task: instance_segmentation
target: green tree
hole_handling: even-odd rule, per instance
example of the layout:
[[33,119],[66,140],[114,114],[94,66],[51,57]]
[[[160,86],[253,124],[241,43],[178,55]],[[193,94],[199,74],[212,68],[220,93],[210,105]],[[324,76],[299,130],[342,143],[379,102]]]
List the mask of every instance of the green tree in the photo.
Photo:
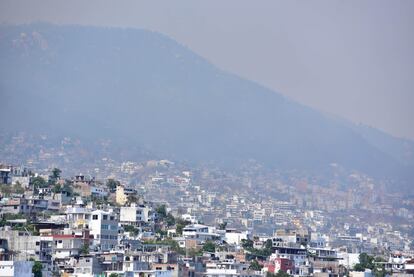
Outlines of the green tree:
[[183,229],[186,226],[190,224],[191,224],[191,222],[184,220],[180,218],[178,218],[174,221],[176,221],[176,234],[178,235],[182,235]]
[[175,220],[174,216],[170,213],[168,213],[165,219],[165,221],[167,225],[167,226],[171,226],[175,225]]
[[25,215],[21,214],[3,214],[2,216],[1,214],[0,227],[7,225],[8,225],[7,220],[21,219],[25,219],[26,218]]
[[365,271],[365,269],[368,269],[373,270],[375,266],[374,263],[374,257],[369,255],[366,253],[361,253],[359,256],[359,263],[358,263],[354,266],[354,270],[357,271]]
[[62,190],[62,186],[59,184],[55,184],[52,189],[52,192],[55,193],[60,193]]
[[32,268],[32,272],[34,277],[42,277],[42,263],[39,261],[34,261],[33,267]]
[[131,225],[127,225],[123,226],[124,231],[127,232],[131,233],[134,236],[138,235],[139,231],[138,229]]
[[13,187],[13,189],[14,193],[21,194],[22,194],[26,191],[25,190],[21,184],[20,182],[16,182],[16,183]]
[[115,273],[112,273],[108,276],[111,277],[119,277],[119,274]]
[[69,180],[65,180],[65,182],[62,188],[62,192],[67,192],[69,196],[72,196],[73,195],[73,191],[72,182]]
[[7,195],[11,195],[9,194],[13,193],[13,190],[11,186],[7,184],[1,184],[0,186],[0,190],[2,194]]
[[373,272],[374,276],[379,277],[385,277],[387,274],[388,273],[385,268],[385,264],[386,260],[384,258],[380,257],[375,257],[374,262],[374,267]]
[[365,271],[365,267],[364,267],[359,263],[358,263],[354,265],[354,271],[358,271],[361,272]]
[[219,230],[225,230],[227,226],[227,222],[224,222],[219,225]]
[[253,241],[249,239],[242,239],[241,242],[243,249],[248,250],[253,248]]
[[81,254],[85,255],[89,254],[89,245],[85,243],[81,248],[80,251]]
[[36,190],[36,188],[38,189],[39,188],[43,188],[47,187],[47,183],[44,178],[43,178],[39,176],[32,178],[31,182],[33,186]]
[[120,183],[120,182],[114,179],[109,179],[106,181],[106,185],[110,191],[110,192],[114,192],[116,191],[116,187],[121,184]]
[[35,235],[35,236],[39,235],[39,233],[38,229],[36,229],[35,225],[34,225],[31,223],[25,223],[23,224],[17,224],[12,227],[13,230],[16,230],[24,232],[29,232],[30,235]]
[[263,251],[263,255],[266,256],[270,256],[273,252],[273,243],[271,239],[269,239],[265,242],[264,249],[261,251]]
[[242,245],[244,249],[249,252],[246,255],[246,259],[249,260],[253,259],[266,260],[266,258],[270,256],[273,252],[272,244],[272,240],[268,239],[260,250],[253,247],[253,241],[249,240],[242,240]]
[[90,201],[94,203],[97,207],[101,207],[110,203],[110,202],[106,196],[103,196],[93,195],[90,197]]
[[284,271],[283,270],[280,270],[273,276],[278,277],[290,277],[290,275]]
[[52,171],[52,175],[51,176],[54,180],[58,180],[60,178],[61,174],[62,171],[58,168],[54,168]]
[[133,203],[137,203],[139,201],[139,197],[135,196],[137,195],[131,194],[127,196],[127,203],[131,204]]
[[157,233],[160,238],[165,237],[167,236],[168,232],[160,229],[159,229],[157,230],[156,231],[156,235]]
[[216,246],[214,242],[210,241],[206,241],[203,246],[202,249],[203,251],[208,252],[215,252],[215,250]]
[[192,248],[187,251],[187,256],[192,257],[200,256],[202,255],[202,251],[200,250],[195,249],[197,248]]
[[176,235],[181,236],[183,232],[183,230],[185,226],[181,224],[176,224]]
[[260,271],[263,267],[257,260],[252,260],[250,264],[249,269],[256,271]]
[[385,268],[385,264],[383,264],[378,268],[377,266],[373,271],[374,276],[379,277],[383,277],[387,276],[388,273]]
[[157,211],[158,216],[160,219],[164,219],[167,215],[167,212],[166,207],[163,203],[163,205],[161,205],[156,208],[156,213]]

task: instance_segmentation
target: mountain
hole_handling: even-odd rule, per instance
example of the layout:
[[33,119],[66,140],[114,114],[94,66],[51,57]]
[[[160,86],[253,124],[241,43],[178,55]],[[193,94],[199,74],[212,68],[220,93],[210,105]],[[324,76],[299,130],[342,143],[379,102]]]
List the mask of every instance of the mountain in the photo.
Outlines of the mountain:
[[406,139],[397,138],[375,128],[363,125],[356,125],[352,127],[354,127],[356,131],[360,133],[364,139],[377,148],[382,150],[386,153],[394,158],[399,162],[404,165],[409,166],[414,166],[414,142],[410,140]]
[[[132,146],[137,146],[167,158],[197,163],[213,162],[225,166],[234,166],[249,160],[254,160],[267,166],[284,169],[323,170],[333,163],[374,176],[410,181],[413,164],[403,162],[398,156],[404,157],[404,153],[394,153],[404,149],[401,145],[406,142],[382,133],[380,139],[375,133],[363,132],[356,126],[322,114],[308,107],[296,103],[269,89],[221,70],[180,44],[161,34],[144,30],[74,26],[42,24],[0,27],[0,84],[1,100],[0,122],[3,131],[43,132],[58,135],[70,135],[89,140],[108,139],[121,144],[127,149]],[[388,139],[392,143],[382,143]]]

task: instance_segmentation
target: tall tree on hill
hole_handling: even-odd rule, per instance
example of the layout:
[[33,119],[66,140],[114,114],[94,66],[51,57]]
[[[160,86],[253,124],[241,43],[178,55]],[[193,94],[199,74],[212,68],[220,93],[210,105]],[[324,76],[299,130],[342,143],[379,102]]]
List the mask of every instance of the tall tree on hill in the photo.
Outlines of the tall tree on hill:
[[62,171],[58,168],[54,168],[52,171],[52,177],[54,180],[58,180],[60,178],[61,174]]
[[106,181],[106,185],[110,191],[110,192],[114,192],[116,191],[116,187],[120,185],[120,182],[114,179],[111,178]]

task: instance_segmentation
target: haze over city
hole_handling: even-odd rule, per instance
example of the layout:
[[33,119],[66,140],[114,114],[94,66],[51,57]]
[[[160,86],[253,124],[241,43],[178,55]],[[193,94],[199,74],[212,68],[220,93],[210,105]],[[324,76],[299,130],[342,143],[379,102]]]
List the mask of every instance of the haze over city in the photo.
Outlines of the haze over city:
[[414,277],[414,111],[414,75],[414,2],[410,1],[187,1],[6,1],[0,3],[0,276],[41,277]]
[[210,1],[206,2],[178,1],[164,3],[160,1],[123,1],[114,5],[112,1],[19,1],[1,1],[0,22],[18,24],[42,21],[60,24],[71,24],[141,28],[166,34],[223,69],[258,82],[288,97],[320,110],[380,129],[399,137],[414,138],[413,118],[414,56],[414,35],[412,31],[414,4],[410,1],[313,1],[309,3],[298,1],[263,1],[256,3],[245,1]]

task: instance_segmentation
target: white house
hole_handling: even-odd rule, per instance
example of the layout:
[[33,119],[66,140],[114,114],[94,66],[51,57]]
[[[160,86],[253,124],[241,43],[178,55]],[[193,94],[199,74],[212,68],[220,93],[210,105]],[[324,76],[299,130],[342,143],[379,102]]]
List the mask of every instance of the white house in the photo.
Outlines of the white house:
[[54,246],[52,247],[53,251],[53,258],[56,259],[66,259],[73,255],[77,255],[79,254],[81,249],[87,240],[81,235],[63,234],[55,234],[57,235],[52,235],[53,241]]
[[249,234],[246,230],[246,232],[241,232],[235,229],[225,229],[224,240],[225,241],[229,244],[238,245],[240,245],[242,239],[247,240],[249,236]]
[[66,210],[66,218],[71,227],[79,227],[84,228],[88,226],[90,221],[91,215],[91,210],[88,208],[80,206],[68,206]]
[[33,262],[31,261],[0,261],[0,276],[9,277],[17,276],[22,277],[32,277],[32,272]]
[[125,207],[121,207],[120,210],[120,223],[122,224],[126,224],[139,225],[139,223],[144,223],[149,221],[150,219],[150,209],[148,206],[142,205],[138,205],[132,202],[131,206]]
[[189,214],[183,214],[181,217],[183,220],[191,222],[193,224],[197,223],[198,221],[196,217],[197,216],[193,216]]
[[94,236],[94,246],[96,246],[102,250],[107,251],[113,249],[117,245],[118,237],[118,220],[115,214],[111,211],[96,210],[91,212],[89,223],[90,234]]
[[187,239],[189,238],[193,239],[197,239],[201,241],[212,240],[214,240],[220,238],[220,235],[215,232],[215,228],[210,227],[200,224],[192,224],[183,228],[183,237]]

